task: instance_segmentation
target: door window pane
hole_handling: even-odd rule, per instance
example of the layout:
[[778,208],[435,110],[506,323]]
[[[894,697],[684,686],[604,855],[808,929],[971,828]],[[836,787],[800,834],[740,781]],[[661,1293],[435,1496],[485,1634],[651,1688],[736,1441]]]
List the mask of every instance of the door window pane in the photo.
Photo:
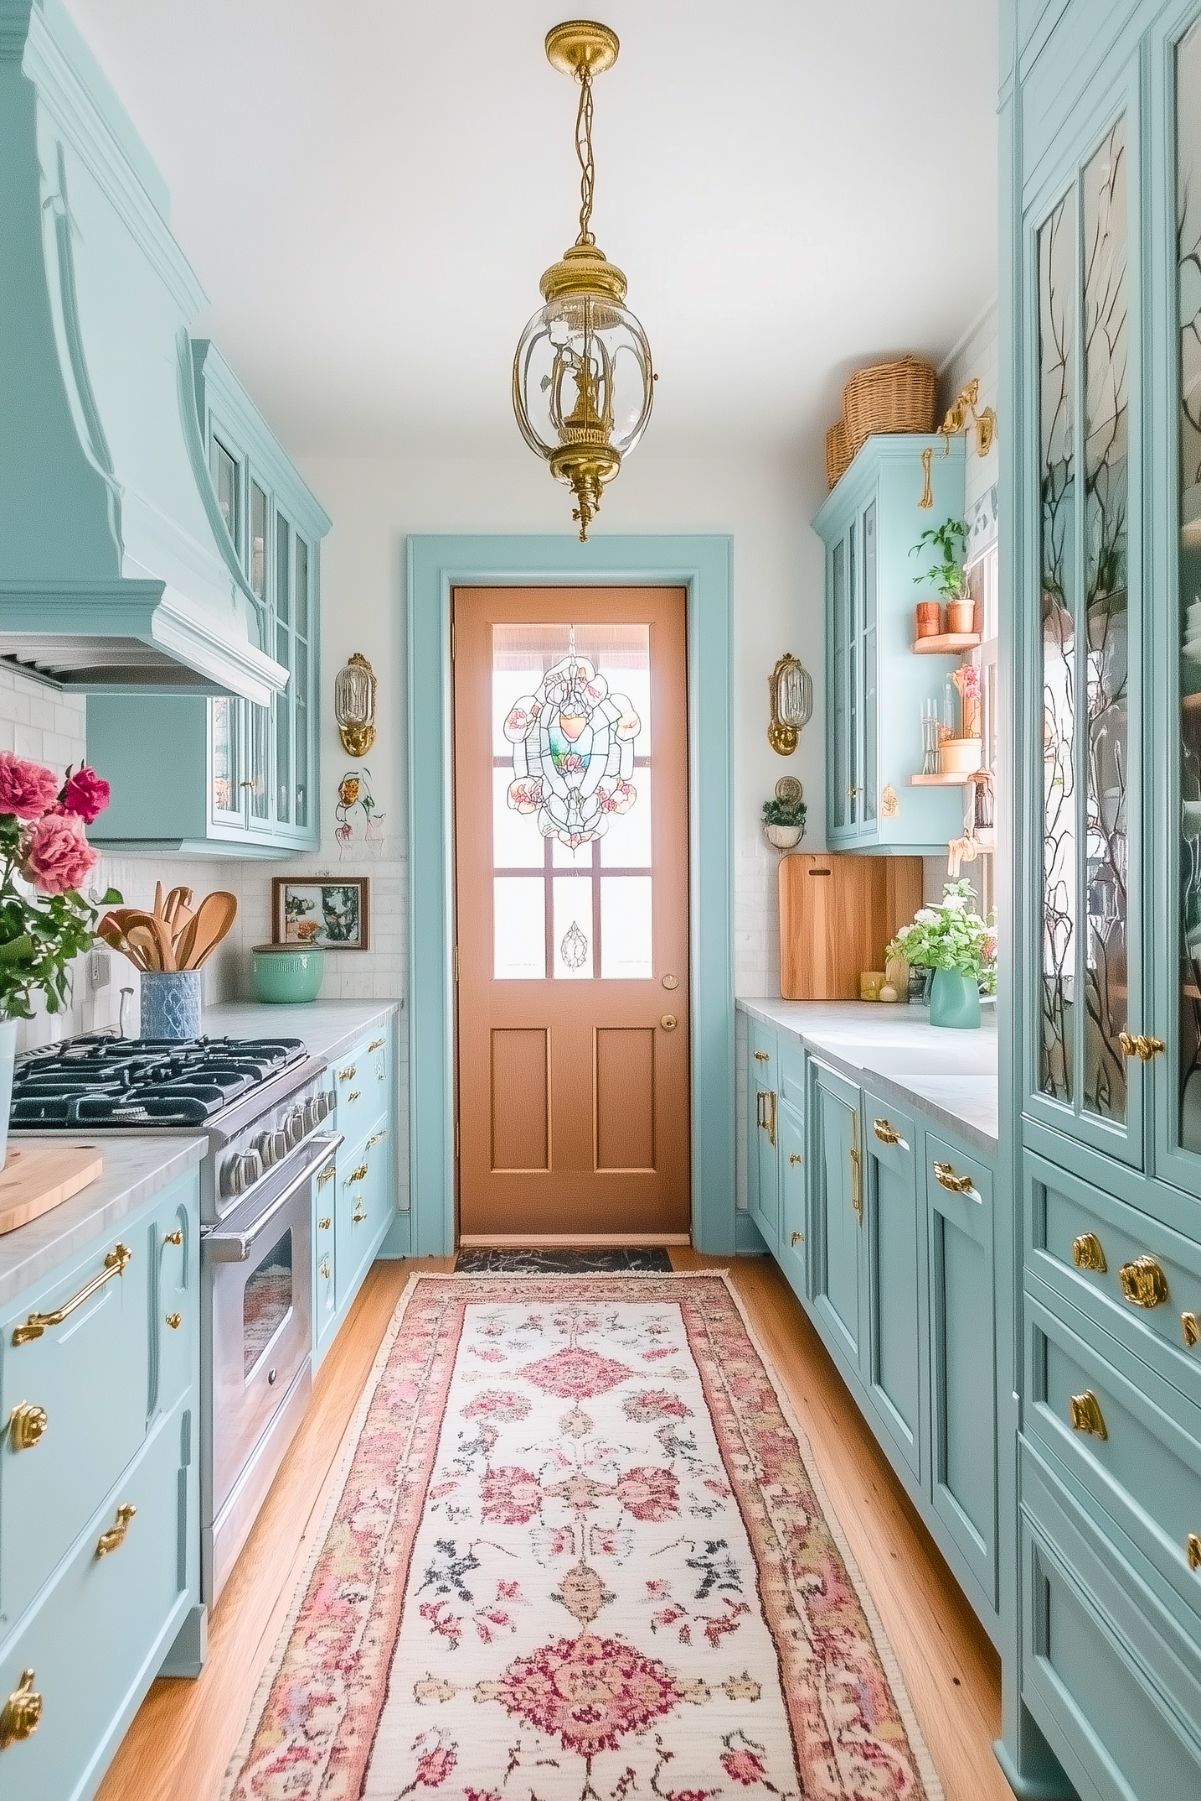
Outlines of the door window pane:
[[307,543],[297,534],[295,540],[295,630],[303,639],[309,636],[309,551]]
[[545,841],[537,831],[531,831],[531,817],[510,807],[508,798],[511,779],[511,768],[493,768],[492,859],[494,869],[543,869],[545,862]]
[[494,976],[500,980],[542,980],[546,978],[545,882],[541,876],[525,877],[498,876],[493,878]]
[[553,928],[554,976],[563,979],[588,979],[594,975],[593,936],[593,884],[590,878],[559,876],[553,881]]
[[210,726],[212,737],[211,803],[214,814],[230,815],[241,811],[238,766],[238,703],[228,696],[219,696],[210,701]]
[[636,802],[626,813],[613,816],[608,831],[599,843],[600,863],[602,868],[619,868],[649,870],[652,862],[652,814],[651,797],[652,773],[649,767],[636,765],[633,778],[637,793]]
[[1179,415],[1181,496],[1178,637],[1180,681],[1180,835],[1177,849],[1180,917],[1178,931],[1179,993],[1176,1131],[1181,1147],[1201,1153],[1201,25],[1195,25],[1180,45],[1177,60],[1177,192],[1180,373]]
[[248,1376],[267,1350],[290,1313],[293,1305],[293,1234],[290,1227],[262,1260],[246,1282],[243,1293],[244,1374]]
[[251,480],[250,489],[249,576],[251,588],[257,597],[265,600],[266,592],[268,517],[268,502],[266,493],[257,482]]
[[251,814],[256,821],[266,820],[269,812],[269,753],[270,709],[251,704],[246,709],[248,728],[248,778],[251,782],[250,796]]
[[652,927],[652,882],[649,876],[607,876],[600,881],[601,950],[601,974],[608,979],[646,979],[652,975],[653,940]]

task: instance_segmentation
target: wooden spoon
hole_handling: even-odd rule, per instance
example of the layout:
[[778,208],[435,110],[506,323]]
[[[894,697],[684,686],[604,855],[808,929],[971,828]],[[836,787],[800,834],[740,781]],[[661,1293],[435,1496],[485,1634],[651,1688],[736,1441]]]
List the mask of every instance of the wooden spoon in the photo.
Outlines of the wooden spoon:
[[193,918],[182,934],[178,944],[179,968],[199,968],[231,928],[237,909],[236,896],[226,891],[215,891],[202,900]]
[[164,892],[161,880],[156,882],[153,912],[154,916],[163,918]]
[[127,935],[127,943],[141,955],[144,969],[151,971],[162,970],[165,966],[161,959],[161,946],[158,933],[147,925],[136,923],[130,926]]
[[97,927],[97,935],[111,948],[122,954],[140,971],[145,972],[148,966],[140,950],[129,941],[111,912],[101,920]]
[[128,939],[134,943],[134,932],[147,931],[155,944],[155,951],[150,963],[151,968],[172,972],[177,966],[175,951],[171,932],[165,921],[158,915],[135,909],[121,909],[125,917],[119,921]]

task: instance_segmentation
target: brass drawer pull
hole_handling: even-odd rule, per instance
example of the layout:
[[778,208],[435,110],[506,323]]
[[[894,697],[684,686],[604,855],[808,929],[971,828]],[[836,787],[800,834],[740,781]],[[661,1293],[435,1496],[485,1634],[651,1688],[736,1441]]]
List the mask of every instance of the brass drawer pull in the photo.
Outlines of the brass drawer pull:
[[1192,1311],[1182,1312],[1181,1319],[1184,1342],[1188,1348],[1194,1348],[1201,1339],[1201,1316]]
[[23,1671],[17,1687],[9,1696],[0,1712],[0,1752],[19,1742],[29,1739],[36,1731],[42,1719],[44,1704],[42,1695],[34,1690],[35,1672],[32,1668]]
[[130,1523],[136,1515],[137,1509],[133,1504],[120,1504],[116,1511],[116,1521],[114,1525],[101,1534],[97,1542],[95,1553],[96,1558],[103,1558],[121,1548],[127,1535]]
[[1119,1044],[1126,1058],[1136,1058],[1144,1062],[1148,1062],[1166,1050],[1166,1044],[1161,1038],[1140,1034],[1133,1034],[1124,1031],[1119,1034]]
[[937,1181],[945,1190],[964,1195],[975,1192],[975,1185],[971,1176],[958,1174],[952,1165],[935,1159],[932,1166]]
[[385,1043],[385,1037],[378,1037],[368,1044],[368,1054],[382,1049]]
[[766,1051],[760,1050],[754,1050],[753,1055],[754,1059],[762,1063],[767,1063],[770,1059],[770,1055]]
[[388,1135],[386,1127],[375,1133],[367,1140],[366,1147],[368,1151],[385,1141]]
[[876,1137],[882,1143],[892,1146],[900,1145],[908,1148],[900,1132],[885,1118],[876,1118],[873,1122],[873,1130]]
[[859,1145],[858,1115],[852,1116],[852,1145],[849,1153],[851,1169],[851,1205],[861,1226],[863,1222],[862,1177],[861,1156]]
[[357,1072],[357,1064],[351,1063],[338,1072],[337,1079],[340,1082],[345,1082],[354,1079]]
[[329,1181],[333,1179],[336,1173],[336,1165],[331,1162],[322,1169],[317,1178],[317,1187],[324,1187]]
[[796,1166],[801,1164],[803,1160],[801,1153],[791,1152],[788,1159],[790,1166]]
[[1103,1273],[1107,1273],[1108,1267],[1103,1248],[1097,1235],[1090,1231],[1074,1238],[1072,1248],[1073,1263],[1077,1268]]
[[12,1344],[17,1347],[42,1336],[46,1329],[61,1323],[88,1300],[113,1277],[122,1275],[132,1256],[131,1248],[120,1242],[105,1256],[103,1269],[93,1277],[71,1298],[53,1311],[30,1314],[24,1324],[13,1329]]
[[362,1090],[350,1090],[347,1095],[347,1100],[352,1103],[361,1099]]
[[352,1224],[364,1223],[367,1217],[366,1211],[363,1209],[361,1199],[356,1204],[355,1209],[352,1214]]
[[332,1225],[332,1218],[329,1216],[322,1216],[317,1222],[319,1230],[329,1230]]
[[1070,1422],[1073,1430],[1098,1437],[1103,1441],[1107,1440],[1108,1434],[1102,1411],[1096,1396],[1091,1390],[1070,1397]]
[[177,1229],[164,1235],[163,1241],[164,1245],[168,1245],[181,1246],[183,1242],[183,1234],[182,1229]]
[[1194,1571],[1201,1567],[1201,1536],[1195,1533],[1188,1533],[1186,1541],[1186,1552],[1189,1568]]
[[166,1324],[173,1330],[178,1330],[182,1324],[182,1313],[175,1311],[166,1315]]
[[327,1281],[330,1279],[331,1271],[328,1257],[323,1257],[319,1266],[321,1277]]
[[804,1242],[804,1234],[798,1231],[792,1231],[790,1238],[790,1243],[793,1248]]
[[363,1181],[369,1173],[368,1164],[364,1162],[356,1167],[350,1174],[348,1181],[351,1184]]
[[1144,1255],[1122,1266],[1118,1273],[1123,1297],[1134,1306],[1145,1309],[1152,1309],[1166,1302],[1169,1297],[1169,1286],[1163,1269],[1153,1257]]
[[14,1406],[10,1415],[8,1431],[10,1447],[15,1453],[32,1448],[38,1444],[44,1435],[48,1422],[48,1415],[45,1409],[39,1405],[23,1401]]

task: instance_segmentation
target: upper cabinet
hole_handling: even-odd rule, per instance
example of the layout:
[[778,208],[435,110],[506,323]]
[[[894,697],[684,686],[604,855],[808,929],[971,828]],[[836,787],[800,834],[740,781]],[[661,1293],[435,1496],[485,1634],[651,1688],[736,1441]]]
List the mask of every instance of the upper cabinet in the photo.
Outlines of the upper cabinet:
[[827,838],[836,849],[909,854],[937,853],[962,832],[968,787],[913,784],[922,767],[922,712],[929,702],[942,714],[946,686],[958,655],[913,655],[915,604],[926,596],[916,579],[927,566],[911,553],[925,529],[964,516],[965,454],[963,437],[880,435],[868,439],[813,521],[826,553]]
[[261,855],[286,854],[319,846],[318,765],[319,665],[319,545],[330,523],[213,344],[201,340],[193,346],[197,404],[215,502],[225,531],[224,551],[254,596],[265,644],[288,673],[287,689],[264,707],[230,697],[105,695],[88,701],[88,758],[112,781],[113,801],[93,839],[112,848]]

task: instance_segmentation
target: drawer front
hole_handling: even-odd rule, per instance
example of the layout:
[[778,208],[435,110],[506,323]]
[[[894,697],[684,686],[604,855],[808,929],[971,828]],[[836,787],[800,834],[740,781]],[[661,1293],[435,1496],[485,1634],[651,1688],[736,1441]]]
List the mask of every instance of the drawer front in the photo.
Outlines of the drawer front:
[[1040,1157],[1027,1157],[1025,1168],[1030,1197],[1031,1241],[1025,1252],[1026,1268],[1201,1406],[1201,1248],[1134,1208],[1060,1170]]
[[747,1026],[748,1062],[753,1081],[757,1081],[761,1088],[779,1090],[778,1070],[779,1054],[777,1036],[774,1029],[748,1016]]
[[314,1268],[313,1342],[315,1352],[324,1347],[333,1328],[337,1315],[335,1206],[337,1198],[335,1162],[332,1158],[319,1174],[314,1194],[313,1246]]
[[377,1137],[388,1125],[382,1117],[350,1153],[343,1147],[338,1153],[337,1204],[335,1219],[335,1248],[334,1271],[337,1312],[342,1312],[358,1285],[364,1266],[374,1253],[390,1186],[387,1177],[392,1150],[390,1136]]
[[[0,1451],[0,1635],[22,1612],[145,1439],[152,1394],[148,1320],[148,1235],[144,1222],[131,1222],[66,1267],[60,1276],[7,1313],[0,1328],[0,1421],[6,1429]],[[56,1311],[65,1316],[36,1335],[37,1315]]]
[[1201,1711],[1196,1649],[1175,1630],[1129,1572],[1097,1542],[1095,1530],[1029,1451],[1024,1451],[1022,1480],[1023,1698],[1081,1793],[1111,1801],[1148,1801],[1201,1794],[1201,1750],[1194,1733]]
[[1201,1616],[1201,1411],[1150,1370],[1132,1361],[1128,1374],[1120,1370],[1032,1291],[1026,1298],[1026,1435],[1064,1469],[1074,1483],[1121,1526],[1189,1608]]
[[778,1042],[779,1088],[781,1099],[790,1103],[803,1118],[805,1104],[806,1054],[801,1041],[782,1033]]
[[354,1143],[365,1134],[368,1124],[390,1108],[390,1087],[392,1063],[392,1023],[390,1019],[375,1030],[349,1053],[337,1059],[331,1067],[336,1098],[336,1127],[348,1143]]
[[866,1287],[863,1249],[862,1149],[859,1090],[842,1076],[811,1059],[810,1064],[811,1179],[809,1191],[809,1240],[813,1311],[818,1328],[828,1346],[857,1375],[861,1367],[861,1341]]
[[912,1117],[863,1090],[865,1245],[868,1261],[868,1323],[864,1374],[872,1403],[882,1425],[912,1471],[920,1479],[922,1471],[922,1401],[924,1378],[920,1324],[920,1280],[917,1139]]
[[807,1292],[808,1277],[806,1223],[806,1171],[803,1116],[790,1101],[782,1099],[779,1106],[778,1123],[779,1174],[781,1197],[780,1262],[786,1276],[796,1293],[803,1298]]
[[170,1410],[187,1391],[197,1389],[199,1378],[200,1317],[199,1299],[200,1249],[197,1177],[169,1192],[144,1227],[151,1288],[150,1322],[150,1416]]
[[997,1604],[996,1541],[997,1506],[994,1258],[990,1172],[955,1146],[927,1132],[925,1143],[928,1250],[931,1417],[931,1496],[933,1508],[947,1532],[957,1570],[969,1573],[991,1609]]
[[[0,1653],[0,1709],[8,1696],[21,1696],[24,1671],[33,1672],[25,1688],[41,1698],[41,1717],[34,1732],[0,1750],[0,1793],[9,1801],[71,1801],[91,1794],[128,1722],[170,1646],[183,1611],[195,1600],[195,1560],[188,1549],[198,1533],[198,1504],[193,1462],[195,1423],[188,1404],[163,1417],[137,1459],[89,1519],[72,1554],[13,1642]],[[123,1524],[118,1508],[137,1509]]]

